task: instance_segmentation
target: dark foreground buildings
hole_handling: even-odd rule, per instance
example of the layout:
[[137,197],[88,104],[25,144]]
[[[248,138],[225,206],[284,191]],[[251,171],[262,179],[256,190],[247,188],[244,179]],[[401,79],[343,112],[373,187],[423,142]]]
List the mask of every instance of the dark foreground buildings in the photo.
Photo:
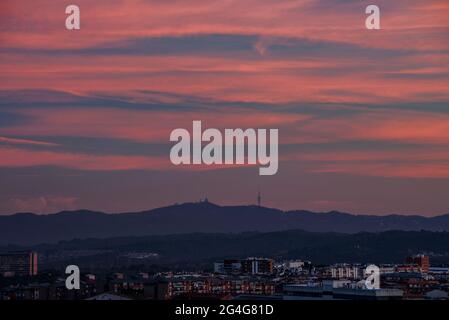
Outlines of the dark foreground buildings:
[[12,252],[8,253],[0,253],[0,275],[5,277],[20,276],[33,276],[37,275],[38,269],[38,258],[36,252]]

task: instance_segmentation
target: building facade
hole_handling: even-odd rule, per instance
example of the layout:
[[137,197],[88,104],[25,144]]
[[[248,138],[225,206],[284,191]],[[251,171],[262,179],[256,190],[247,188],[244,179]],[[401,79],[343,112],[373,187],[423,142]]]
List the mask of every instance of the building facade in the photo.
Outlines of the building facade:
[[262,258],[248,258],[241,261],[241,266],[243,275],[244,274],[250,274],[254,275],[263,274],[269,274],[273,273],[273,261],[272,259]]
[[10,252],[0,254],[0,274],[7,277],[10,276],[33,276],[37,275],[38,271],[38,256],[36,252]]
[[409,264],[415,265],[419,267],[423,273],[427,273],[429,272],[430,264],[429,256],[423,255],[424,254],[421,254],[417,255],[411,256],[407,258],[406,263]]

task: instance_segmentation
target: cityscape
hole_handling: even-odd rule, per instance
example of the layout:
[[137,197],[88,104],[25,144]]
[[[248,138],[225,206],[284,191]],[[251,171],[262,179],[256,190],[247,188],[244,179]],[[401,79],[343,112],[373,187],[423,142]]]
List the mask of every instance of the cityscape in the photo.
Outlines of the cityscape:
[[[22,310],[35,314],[91,316],[89,301],[133,301],[133,308],[114,303],[102,309],[128,318],[142,306],[144,316],[163,313],[158,319],[219,318],[238,314],[247,318],[286,319],[307,315],[300,305],[311,305],[312,317],[320,318],[323,311],[361,318],[369,314],[380,320],[393,315],[376,306],[428,301],[446,306],[449,293],[449,0],[175,0],[0,0],[0,305],[10,307],[17,318]],[[427,314],[437,309],[420,307],[420,302],[401,309],[400,318],[419,309]],[[56,306],[83,305],[56,312]]]
[[[206,271],[172,271],[150,272],[151,267],[147,268],[137,265],[129,265],[116,270],[82,273],[79,290],[69,290],[66,286],[66,275],[60,270],[40,270],[38,252],[12,252],[0,254],[0,300],[185,300],[378,300],[448,300],[449,284],[449,266],[433,266],[428,256],[421,254],[405,257],[402,264],[379,264],[380,278],[380,289],[367,289],[365,272],[366,264],[357,264],[341,263],[329,265],[316,265],[311,261],[298,260],[276,261],[270,258],[252,257],[241,259],[226,259],[215,263]],[[150,255],[135,253],[129,256],[138,261],[154,258]]]
[[[317,213],[302,211],[284,212],[262,206],[262,193],[258,191],[255,198],[257,205],[223,206],[211,202],[206,198],[197,202],[183,203],[139,213],[124,213],[113,215],[86,211],[62,212],[49,215],[18,214],[0,217],[0,300],[217,300],[254,300],[263,301],[312,300],[448,300],[449,286],[449,235],[446,215],[429,218],[415,216],[398,220],[396,216],[367,216],[346,214],[337,212]],[[71,286],[69,268],[78,270],[77,287]],[[24,232],[23,225],[31,225],[37,239]],[[164,228],[171,225],[176,218],[180,229]],[[221,229],[215,230],[212,225],[222,222]],[[52,232],[56,225],[65,232]],[[53,238],[45,238],[44,233],[50,234]],[[234,229],[239,222],[241,229]],[[311,227],[319,225],[319,231]],[[369,224],[362,223],[368,218]]]

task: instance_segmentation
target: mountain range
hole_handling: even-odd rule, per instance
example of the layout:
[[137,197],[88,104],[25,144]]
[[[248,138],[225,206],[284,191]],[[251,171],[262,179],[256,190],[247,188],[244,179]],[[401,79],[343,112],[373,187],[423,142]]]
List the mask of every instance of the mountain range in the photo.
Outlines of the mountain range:
[[357,215],[333,211],[324,213],[316,213],[308,211],[285,211],[258,206],[221,206],[208,202],[178,204],[141,212],[111,214],[86,210],[68,211],[45,215],[38,215],[30,213],[21,213],[0,216],[0,245],[33,245],[41,243],[55,243],[59,241],[75,239],[178,234],[183,234],[199,232],[206,233],[237,233],[253,231],[262,232],[272,232],[296,229],[311,232],[334,232],[352,234],[360,232],[380,232],[392,230],[413,231],[425,230],[430,231],[449,231],[449,214],[432,217],[397,215],[376,216],[372,215]]

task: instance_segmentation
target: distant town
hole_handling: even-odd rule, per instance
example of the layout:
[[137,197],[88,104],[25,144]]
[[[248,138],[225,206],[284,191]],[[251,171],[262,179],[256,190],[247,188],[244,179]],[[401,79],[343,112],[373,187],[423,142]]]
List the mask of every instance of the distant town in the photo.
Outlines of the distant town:
[[[0,254],[0,300],[175,300],[179,299],[196,300],[335,300],[347,299],[356,300],[448,299],[449,285],[449,266],[433,266],[428,255],[416,254],[404,258],[404,262],[399,264],[379,264],[380,278],[380,288],[372,290],[365,286],[365,269],[368,264],[341,263],[328,265],[316,265],[313,261],[293,260],[278,261],[265,257],[250,257],[242,259],[226,259],[213,263],[208,271],[154,271],[138,264],[123,266],[121,270],[103,269],[97,272],[90,267],[88,272],[81,271],[80,290],[70,290],[66,289],[64,269],[39,269],[39,253],[30,251],[10,252]],[[154,259],[154,255],[134,252],[127,257],[136,261],[150,259]]]
[[[205,199],[195,203],[179,204],[146,212],[111,215],[87,211],[65,212],[47,216],[19,214],[3,220],[3,229],[7,231],[0,249],[0,300],[396,300],[427,299],[448,300],[449,286],[449,233],[447,229],[448,215],[433,218],[405,217],[398,220],[396,216],[377,217],[359,216],[334,212],[318,214],[300,211],[287,213],[261,206],[261,195],[259,191],[256,205],[232,207],[218,206]],[[20,225],[35,226],[38,220],[42,232],[34,233],[40,239],[23,236],[26,232],[13,232],[13,222],[20,218]],[[79,271],[79,286],[72,288],[67,286],[67,266],[75,266]],[[377,283],[374,287],[368,281],[374,266]],[[297,227],[326,227],[326,229],[301,230]],[[66,226],[63,232],[53,232],[62,222]],[[257,224],[260,231],[246,231]],[[31,219],[29,224],[24,224],[24,219]]]

